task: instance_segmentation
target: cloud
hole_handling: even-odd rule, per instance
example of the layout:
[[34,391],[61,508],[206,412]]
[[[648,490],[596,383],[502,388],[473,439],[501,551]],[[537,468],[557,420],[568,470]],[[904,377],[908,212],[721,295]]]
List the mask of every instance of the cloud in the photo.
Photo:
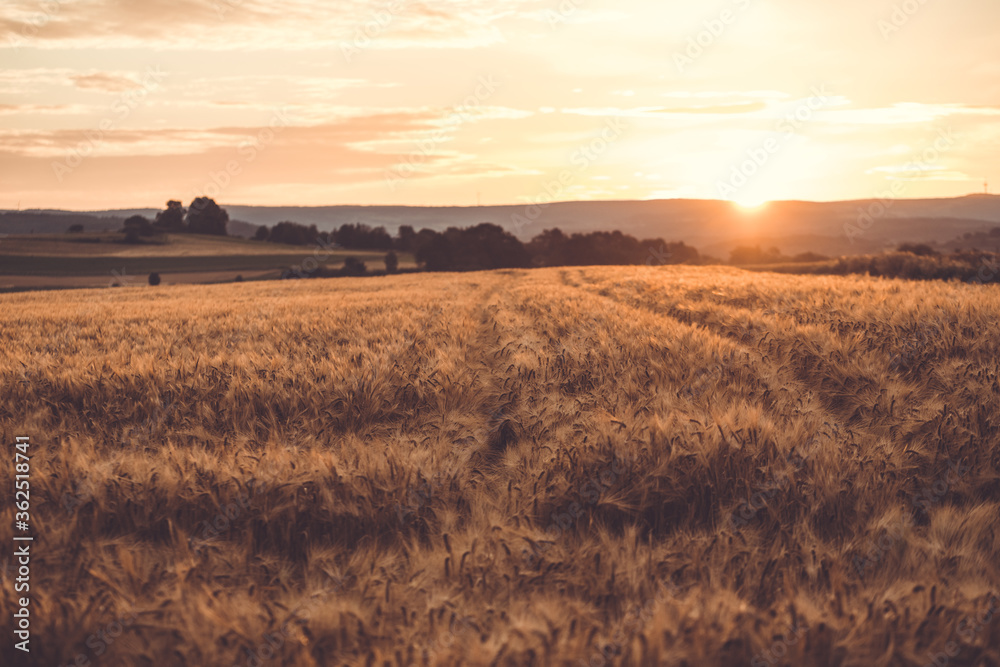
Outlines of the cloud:
[[899,103],[884,107],[844,109],[824,111],[821,122],[838,125],[879,125],[926,124],[949,117],[992,116],[1000,115],[1000,108],[992,106],[969,106],[961,104],[940,104]]
[[561,113],[574,115],[612,117],[640,117],[653,118],[665,115],[731,115],[755,113],[770,108],[766,102],[738,102],[730,104],[675,107],[642,106],[632,107],[587,107],[565,108],[560,109]]
[[965,173],[944,167],[935,167],[927,165],[915,165],[909,162],[908,164],[884,166],[871,169],[866,173],[875,174],[886,174],[888,178],[895,180],[914,181],[962,181],[967,182],[974,179]]
[[772,90],[757,90],[755,91],[670,91],[660,93],[660,97],[690,99],[715,98],[738,99],[742,98],[779,100],[788,98],[789,94],[785,92]]
[[286,0],[279,5],[261,0],[79,0],[72,2],[53,0],[40,10],[36,0],[8,0],[0,9],[0,41],[20,46],[71,48],[143,48],[215,50],[275,49],[294,50],[319,47],[394,48],[417,46],[437,48],[481,46],[504,40],[496,24],[500,19],[517,16],[517,6],[528,4],[528,0],[512,0],[502,5],[484,0],[437,0],[433,3],[402,0],[374,4],[361,0],[340,0],[334,4],[315,0]]
[[204,101],[211,104],[224,104],[254,106],[263,104],[273,106],[272,97],[277,94],[298,102],[319,101],[329,102],[332,98],[340,96],[346,89],[392,87],[392,84],[378,84],[361,79],[324,76],[313,76],[290,73],[281,75],[252,74],[200,77],[181,83],[173,84],[177,99]]
[[142,84],[126,76],[118,75],[105,72],[96,72],[85,74],[74,74],[69,77],[76,87],[82,90],[95,90],[107,92],[122,92],[136,89],[142,87]]
[[141,88],[144,84],[135,78],[137,74],[132,72],[91,70],[81,71],[68,68],[37,68],[15,69],[11,68],[0,71],[0,93],[11,95],[36,95],[47,87],[60,90],[70,87],[85,91],[124,92]]
[[92,108],[84,105],[72,104],[38,105],[40,104],[0,104],[0,115],[81,115],[90,112]]
[[654,110],[659,113],[674,114],[736,114],[749,113],[763,110],[769,107],[763,102],[744,102],[722,105],[661,108]]
[[[250,127],[224,127],[201,129],[169,128],[144,128],[101,131],[97,128],[82,130],[61,129],[51,130],[0,130],[0,151],[27,157],[64,158],[76,151],[102,157],[185,155],[202,154],[216,149],[237,151],[240,146],[260,141],[260,137],[269,130],[267,126]],[[311,149],[321,154],[325,149],[388,139],[402,140],[419,130],[429,128],[436,119],[436,114],[427,112],[395,113],[386,112],[375,114],[361,114],[332,123],[317,125],[284,127],[277,133],[283,145]],[[367,152],[351,149],[357,153]]]
[[32,68],[28,69],[0,69],[0,93],[7,95],[27,95],[36,94],[46,86],[64,86],[71,83],[69,77],[73,75],[73,70],[62,68]]

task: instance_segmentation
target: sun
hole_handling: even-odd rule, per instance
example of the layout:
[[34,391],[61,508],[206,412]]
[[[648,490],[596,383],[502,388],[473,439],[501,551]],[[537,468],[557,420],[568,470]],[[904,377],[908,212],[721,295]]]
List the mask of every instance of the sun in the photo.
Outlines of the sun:
[[730,200],[733,205],[742,212],[749,213],[759,211],[767,207],[770,201],[770,200],[749,196],[737,199]]

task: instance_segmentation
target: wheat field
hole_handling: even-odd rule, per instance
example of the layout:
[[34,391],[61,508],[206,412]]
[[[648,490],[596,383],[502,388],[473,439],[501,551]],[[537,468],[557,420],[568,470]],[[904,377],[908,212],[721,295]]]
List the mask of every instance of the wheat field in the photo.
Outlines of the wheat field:
[[[5,641],[2,664],[75,665],[752,665],[1000,666],[1000,434],[1000,289],[991,286],[749,273],[726,268],[608,267],[94,290],[0,296],[0,432],[6,445],[27,434],[32,441],[32,653],[18,656]],[[4,617],[15,607],[13,560],[0,556]],[[11,545],[15,508],[5,500],[0,539]],[[0,470],[0,486],[14,489],[13,454]]]

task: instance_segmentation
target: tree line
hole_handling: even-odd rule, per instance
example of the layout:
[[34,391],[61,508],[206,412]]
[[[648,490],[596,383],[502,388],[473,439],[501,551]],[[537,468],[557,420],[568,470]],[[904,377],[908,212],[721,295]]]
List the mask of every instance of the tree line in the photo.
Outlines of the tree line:
[[556,266],[695,263],[703,260],[696,249],[681,242],[667,242],[659,238],[641,240],[619,231],[565,234],[559,229],[546,230],[526,243],[496,224],[483,223],[467,228],[450,227],[443,232],[426,228],[419,231],[408,225],[401,226],[396,236],[392,236],[382,227],[371,227],[361,223],[345,224],[331,232],[321,232],[316,227],[285,221],[271,228],[261,227],[254,236],[255,240],[298,245],[334,246],[354,250],[380,250],[413,254],[421,267],[433,271],[459,271]]
[[[459,271],[560,266],[694,263],[704,261],[696,249],[681,242],[667,242],[659,238],[641,240],[619,231],[564,234],[560,229],[545,230],[526,243],[496,224],[484,223],[465,228],[451,227],[443,231],[425,228],[418,231],[408,225],[401,226],[394,237],[383,226],[373,227],[362,223],[344,224],[332,231],[319,231],[315,225],[305,225],[291,221],[282,221],[272,227],[260,226],[252,237],[257,241],[292,245],[386,252],[386,268],[392,273],[398,265],[398,252],[412,254],[421,268],[432,271]],[[198,197],[186,209],[180,201],[172,200],[151,220],[142,216],[133,216],[124,221],[125,242],[142,242],[140,238],[165,233],[187,233],[227,236],[228,213],[209,197]],[[343,269],[353,275],[364,274],[364,267],[352,265]]]

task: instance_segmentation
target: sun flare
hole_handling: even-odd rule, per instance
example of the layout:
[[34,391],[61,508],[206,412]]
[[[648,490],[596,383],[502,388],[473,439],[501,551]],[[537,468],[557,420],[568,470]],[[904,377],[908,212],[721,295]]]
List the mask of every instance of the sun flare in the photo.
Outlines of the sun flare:
[[744,197],[746,198],[735,199],[731,200],[732,204],[739,210],[746,213],[757,212],[765,208],[770,204],[770,200],[750,197]]

